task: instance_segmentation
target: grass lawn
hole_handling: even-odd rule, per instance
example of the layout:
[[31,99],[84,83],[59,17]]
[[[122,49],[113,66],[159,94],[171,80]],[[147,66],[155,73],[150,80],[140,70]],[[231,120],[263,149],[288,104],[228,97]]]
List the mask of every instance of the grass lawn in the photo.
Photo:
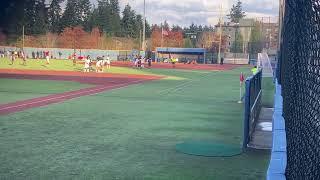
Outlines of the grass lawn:
[[188,140],[211,140],[240,146],[243,127],[243,104],[238,104],[239,88],[239,72],[250,72],[250,68],[239,68],[231,71],[219,72],[194,72],[160,69],[142,70],[138,72],[165,75],[179,77],[175,80],[167,79],[136,85],[70,100],[62,103],[36,108],[0,117],[0,177],[11,179],[132,179],[152,179],[159,180],[176,179],[187,180],[191,179],[204,180],[212,179],[227,180],[231,179],[256,180],[264,179],[269,159],[269,152],[263,151],[249,151],[233,157],[207,157],[193,156],[180,153],[175,150],[175,145]]
[[92,85],[77,83],[78,82],[62,81],[37,80],[8,79],[0,78],[0,104],[2,104],[19,101],[20,100],[24,100],[32,98],[44,96],[52,94],[60,93],[69,91],[76,90],[88,87],[91,87]]

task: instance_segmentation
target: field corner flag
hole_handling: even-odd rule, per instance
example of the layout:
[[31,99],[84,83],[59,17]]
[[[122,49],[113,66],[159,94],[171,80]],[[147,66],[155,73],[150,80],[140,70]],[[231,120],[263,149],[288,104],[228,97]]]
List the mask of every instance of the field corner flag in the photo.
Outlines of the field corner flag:
[[242,86],[245,79],[243,72],[241,72],[240,75],[239,79],[240,81],[240,94],[238,103],[242,103]]

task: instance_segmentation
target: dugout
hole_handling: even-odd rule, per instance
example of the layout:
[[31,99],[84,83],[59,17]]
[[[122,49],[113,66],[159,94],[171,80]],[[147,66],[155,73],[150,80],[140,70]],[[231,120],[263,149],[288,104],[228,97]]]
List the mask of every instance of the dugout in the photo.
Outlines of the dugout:
[[156,60],[159,61],[163,61],[166,59],[173,58],[171,57],[178,58],[179,60],[179,62],[185,62],[195,60],[198,62],[196,63],[201,63],[205,64],[206,62],[206,49],[202,48],[178,48],[162,47],[158,47],[160,48],[156,48]]

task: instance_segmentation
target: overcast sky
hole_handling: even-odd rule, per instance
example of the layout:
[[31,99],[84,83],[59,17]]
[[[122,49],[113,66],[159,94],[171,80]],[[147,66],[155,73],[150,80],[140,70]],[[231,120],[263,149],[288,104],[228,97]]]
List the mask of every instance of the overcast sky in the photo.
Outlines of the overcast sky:
[[[151,24],[160,23],[166,20],[171,24],[177,24],[181,26],[189,26],[193,21],[195,24],[210,25],[214,25],[218,22],[219,16],[219,6],[222,5],[224,17],[228,13],[233,4],[235,4],[238,0],[146,0],[146,15],[147,19]],[[274,17],[278,15],[279,0],[242,0],[243,4],[243,10],[247,12],[247,17],[267,17],[271,16]],[[120,6],[122,11],[125,5],[129,3],[131,7],[135,10],[140,14],[143,14],[143,0],[119,0]],[[97,0],[90,0],[96,4]]]

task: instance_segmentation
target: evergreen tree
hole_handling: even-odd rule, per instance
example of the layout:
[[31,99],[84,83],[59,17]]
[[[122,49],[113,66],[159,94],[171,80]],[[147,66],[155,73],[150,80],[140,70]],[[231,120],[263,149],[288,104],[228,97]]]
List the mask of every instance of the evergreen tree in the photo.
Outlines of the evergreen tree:
[[194,33],[196,33],[198,31],[198,27],[193,23],[192,23],[189,28],[189,32]]
[[135,10],[134,12],[128,4],[127,4],[122,12],[123,16],[121,23],[121,28],[123,33],[128,37],[136,37],[135,24],[136,26],[136,19]]
[[98,2],[97,19],[97,23],[99,28],[105,33],[109,33],[111,31],[110,22],[111,19],[110,14],[110,9],[109,11],[110,6],[108,1],[106,0],[99,0]]
[[168,31],[170,30],[170,27],[167,21],[165,20],[163,24],[162,25],[163,30]]
[[89,23],[88,21],[90,17],[91,13],[91,4],[89,0],[79,0],[77,8],[77,12],[78,12],[80,18],[78,24],[82,25],[83,27],[87,26],[88,22]]
[[88,31],[92,31],[93,28],[98,27],[99,27],[98,19],[99,13],[98,15],[98,10],[97,8],[93,8],[93,9],[88,19],[88,21],[85,27],[85,30]]
[[45,4],[45,0],[28,0],[24,2],[22,13],[23,11],[23,18],[19,19],[16,24],[13,24],[19,29],[18,32],[20,35],[22,31],[22,26],[26,27],[25,28],[25,33],[27,34],[36,35],[40,35],[46,33],[47,29],[47,12],[48,14]]
[[78,15],[77,8],[78,4],[79,4],[77,0],[67,0],[67,2],[66,7],[61,20],[62,24],[62,28],[64,29],[66,27],[73,27],[79,25],[78,22],[80,21],[80,17]]
[[114,34],[118,34],[120,31],[121,26],[120,25],[120,9],[118,0],[110,0],[110,20],[111,32]]
[[60,3],[64,1],[65,0],[52,0],[52,1],[49,8],[48,13],[48,20],[49,30],[54,33],[60,32],[61,28],[61,14],[62,10],[60,4]]
[[62,24],[62,28],[69,27],[81,26],[85,26],[88,22],[88,18],[90,17],[91,8],[91,4],[89,0],[67,0],[66,8],[63,15],[61,20]]
[[27,0],[25,4],[24,5],[23,14],[23,18],[21,22],[19,23],[24,26],[25,30],[25,34],[30,35],[34,32],[33,31],[32,29],[34,25],[35,17],[35,12],[34,8],[35,4],[35,0]]
[[143,29],[143,20],[141,15],[136,15],[135,17],[134,24],[135,22],[134,29],[134,36],[132,37],[140,37],[141,34],[142,36],[143,31],[142,33]]
[[150,25],[147,21],[146,19],[145,26],[146,34],[146,38],[150,38],[152,33],[152,31]]
[[8,42],[15,42],[18,37],[22,34],[22,25],[25,25],[24,21],[25,19],[25,13],[24,11],[26,3],[27,5],[28,0],[24,1],[18,0],[12,0],[10,1],[2,1],[0,7],[0,31],[7,35],[8,39],[7,38]]
[[242,53],[243,51],[243,37],[241,33],[238,29],[236,29],[235,34],[235,41],[234,41],[232,46],[231,48],[231,52],[236,53]]
[[174,32],[183,31],[183,29],[178,25],[172,25],[172,29],[170,29]]
[[32,27],[32,33],[37,35],[40,34],[44,34],[46,33],[48,28],[47,25],[47,10],[45,4],[45,0],[37,0],[35,1],[34,12],[34,23]]
[[262,50],[263,49],[261,33],[260,23],[259,22],[255,22],[251,32],[250,39],[249,47],[247,48],[249,48],[249,52],[253,54],[260,53]]
[[226,15],[228,16],[228,18],[232,21],[230,22],[239,23],[240,19],[244,18],[246,16],[244,11],[242,11],[242,2],[239,0],[238,0],[236,5],[233,5],[230,11],[230,14]]

